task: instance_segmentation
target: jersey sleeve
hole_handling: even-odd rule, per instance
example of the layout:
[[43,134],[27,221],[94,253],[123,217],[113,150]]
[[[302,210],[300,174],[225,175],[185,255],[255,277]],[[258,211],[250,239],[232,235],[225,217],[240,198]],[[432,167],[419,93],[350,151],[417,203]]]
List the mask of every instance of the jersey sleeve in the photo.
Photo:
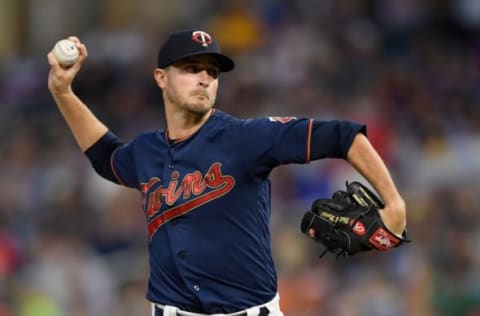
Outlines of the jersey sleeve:
[[345,158],[356,134],[361,133],[366,134],[366,126],[349,121],[334,120],[330,121],[323,121],[304,118],[282,117],[270,117],[266,118],[245,120],[241,126],[240,133],[241,154],[246,162],[248,167],[256,172],[268,172],[273,168],[282,164],[297,163],[307,163],[311,160],[326,158]]
[[295,163],[306,163],[309,159],[309,152],[311,131],[313,120],[288,117],[268,117],[266,118],[261,118],[245,120],[241,125],[239,134],[240,142],[240,155],[242,155],[249,169],[256,169],[255,172],[268,172],[272,168],[282,164]]
[[310,154],[310,160],[315,160],[325,158],[339,158],[346,159],[348,151],[349,150],[354,138],[358,133],[362,133],[366,135],[366,126],[355,122],[343,120],[322,121],[318,120],[313,122],[311,137]]
[[123,143],[113,132],[109,131],[103,136],[94,144],[85,151],[86,156],[89,158],[93,167],[98,174],[106,179],[116,183],[119,183],[112,169],[111,164],[111,158],[112,154],[115,150],[123,145]]
[[136,139],[129,143],[117,148],[113,153],[111,157],[111,166],[114,174],[118,182],[119,183],[125,186],[133,188],[138,188],[138,181],[137,170],[136,168],[137,164],[135,159],[136,155],[135,152],[138,146],[139,140],[137,137]]

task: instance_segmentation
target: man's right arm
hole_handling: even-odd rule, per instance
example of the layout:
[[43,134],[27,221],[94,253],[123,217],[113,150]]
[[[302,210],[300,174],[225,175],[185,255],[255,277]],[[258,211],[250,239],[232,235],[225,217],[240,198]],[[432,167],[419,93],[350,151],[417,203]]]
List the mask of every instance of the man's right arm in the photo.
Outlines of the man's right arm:
[[60,66],[51,51],[48,55],[48,61],[51,68],[48,80],[48,87],[63,117],[67,123],[75,139],[81,150],[85,152],[89,148],[98,141],[101,137],[107,133],[108,129],[90,110],[74,93],[71,86],[73,80],[80,69],[83,62],[86,58],[88,54],[85,45],[81,43],[77,37],[69,37],[68,39],[74,41],[79,51],[79,58],[77,62],[70,67],[65,69]]

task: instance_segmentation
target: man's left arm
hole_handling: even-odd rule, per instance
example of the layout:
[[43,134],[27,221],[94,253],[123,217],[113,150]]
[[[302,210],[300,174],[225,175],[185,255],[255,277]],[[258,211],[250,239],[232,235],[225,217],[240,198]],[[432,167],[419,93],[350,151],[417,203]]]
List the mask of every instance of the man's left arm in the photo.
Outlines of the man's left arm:
[[358,133],[355,137],[347,153],[347,159],[352,166],[374,187],[384,201],[385,207],[380,213],[382,219],[386,227],[396,234],[401,236],[406,226],[406,207],[403,199],[397,189],[387,167],[382,159],[364,134]]

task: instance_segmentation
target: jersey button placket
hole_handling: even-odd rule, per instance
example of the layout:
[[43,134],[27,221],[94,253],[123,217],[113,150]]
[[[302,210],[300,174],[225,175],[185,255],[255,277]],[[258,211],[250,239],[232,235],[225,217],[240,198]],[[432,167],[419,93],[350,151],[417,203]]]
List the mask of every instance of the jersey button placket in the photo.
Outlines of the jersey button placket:
[[174,159],[174,155],[173,155],[175,151],[175,146],[172,146],[170,149],[170,159],[171,159],[168,165],[169,170],[170,169],[174,169],[175,168]]
[[180,258],[182,260],[186,258],[187,256],[187,255],[186,251],[179,251],[177,254],[178,258]]

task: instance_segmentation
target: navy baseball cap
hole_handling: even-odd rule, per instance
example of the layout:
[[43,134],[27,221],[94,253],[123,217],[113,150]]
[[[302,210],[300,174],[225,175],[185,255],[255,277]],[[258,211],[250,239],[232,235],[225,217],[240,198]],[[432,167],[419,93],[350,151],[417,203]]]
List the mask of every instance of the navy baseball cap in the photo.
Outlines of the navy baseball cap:
[[164,68],[182,59],[193,56],[204,54],[208,54],[214,57],[218,63],[220,72],[226,72],[232,70],[234,67],[234,63],[232,59],[222,54],[220,46],[216,39],[205,31],[200,30],[190,29],[171,33],[165,43],[161,47],[158,54],[158,68]]

